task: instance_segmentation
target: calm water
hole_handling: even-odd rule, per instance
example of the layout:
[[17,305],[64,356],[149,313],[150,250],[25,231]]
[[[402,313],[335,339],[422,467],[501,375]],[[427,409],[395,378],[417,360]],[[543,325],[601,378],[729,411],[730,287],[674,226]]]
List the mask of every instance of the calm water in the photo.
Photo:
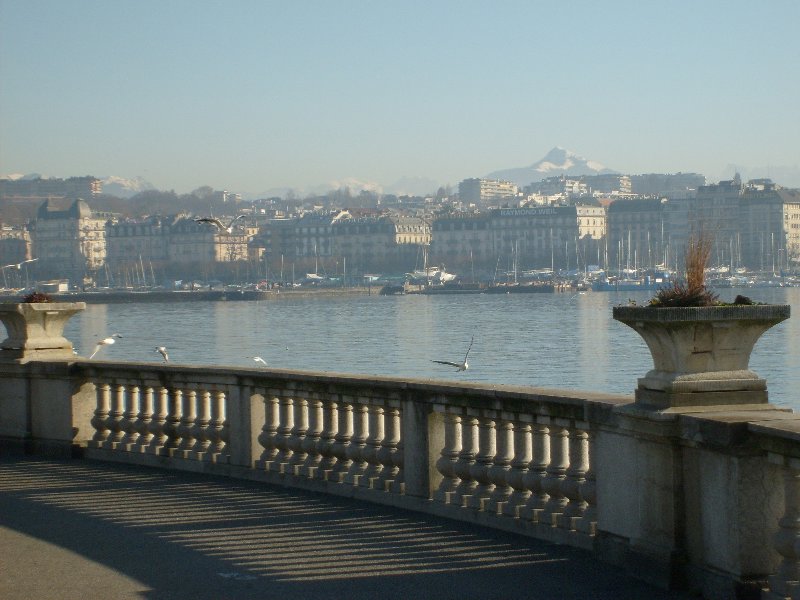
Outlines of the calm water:
[[[644,305],[651,292],[589,293],[579,295],[555,294],[407,296],[305,297],[255,302],[208,302],[112,305],[91,305],[68,324],[65,334],[85,357],[91,353],[98,339],[117,332],[125,337],[100,351],[97,357],[112,360],[161,361],[154,346],[166,345],[173,363],[256,366],[251,357],[262,356],[272,367],[337,372],[472,381],[633,394],[637,378],[653,367],[649,352],[637,333],[611,318],[611,308],[631,298]],[[793,317],[768,331],[758,342],[749,367],[768,381],[771,402],[800,409],[800,288],[768,288],[743,291],[754,300],[792,305]],[[466,373],[430,361],[437,359],[461,361],[473,334],[475,338]],[[723,289],[720,297],[731,300],[736,292]]]

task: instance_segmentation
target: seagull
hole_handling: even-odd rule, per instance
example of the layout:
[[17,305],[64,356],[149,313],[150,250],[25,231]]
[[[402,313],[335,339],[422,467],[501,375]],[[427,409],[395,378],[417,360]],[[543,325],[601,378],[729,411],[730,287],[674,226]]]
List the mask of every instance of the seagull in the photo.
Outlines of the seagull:
[[155,351],[161,354],[165,362],[169,362],[169,359],[166,347],[162,346],[155,347]]
[[474,341],[474,337],[473,335],[471,341],[464,358],[463,362],[456,362],[437,360],[433,360],[432,362],[451,366],[456,367],[457,371],[466,371],[469,367],[467,360],[468,355],[470,351]]
[[205,223],[210,224],[214,226],[220,231],[224,231],[231,235],[234,225],[236,221],[245,217],[246,215],[242,214],[232,219],[228,226],[223,225],[223,224],[218,218],[212,217],[205,217],[193,219],[196,223]]
[[12,268],[16,268],[17,270],[21,270],[21,269],[24,264],[36,261],[39,258],[35,258],[31,259],[25,260],[19,263],[11,264],[0,267],[0,269]]
[[116,333],[98,342],[93,352],[90,356],[89,359],[93,358],[102,347],[107,345],[111,345],[115,343],[115,338],[122,338],[122,334],[116,334]]
[[255,356],[254,355],[253,360],[258,363],[262,363],[265,366],[267,366],[267,364],[265,360],[261,357],[259,356]]

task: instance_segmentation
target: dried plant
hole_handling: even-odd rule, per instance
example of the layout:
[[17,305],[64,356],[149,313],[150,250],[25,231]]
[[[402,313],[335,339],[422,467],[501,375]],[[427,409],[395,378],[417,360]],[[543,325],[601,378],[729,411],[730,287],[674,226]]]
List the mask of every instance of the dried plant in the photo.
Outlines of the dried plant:
[[685,260],[687,288],[692,292],[705,288],[705,272],[712,250],[713,241],[712,236],[702,226],[697,234],[693,231],[688,239]]
[[707,288],[705,284],[705,270],[712,252],[713,236],[701,227],[699,232],[692,231],[688,240],[685,258],[686,276],[686,284],[675,280],[669,285],[659,289],[655,297],[651,299],[650,306],[659,307],[693,307],[712,306],[718,304],[718,295]]

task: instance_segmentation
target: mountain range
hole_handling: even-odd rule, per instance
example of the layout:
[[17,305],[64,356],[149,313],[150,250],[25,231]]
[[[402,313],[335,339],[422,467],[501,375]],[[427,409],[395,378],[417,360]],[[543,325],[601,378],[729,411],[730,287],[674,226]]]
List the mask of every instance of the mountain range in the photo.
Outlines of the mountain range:
[[[559,146],[553,148],[541,159],[528,166],[498,170],[486,174],[484,178],[510,181],[522,187],[549,177],[562,175],[575,176],[620,173]],[[243,198],[250,200],[259,198],[284,197],[288,192],[300,197],[325,194],[332,190],[349,188],[352,195],[356,196],[363,190],[385,194],[421,196],[435,193],[442,184],[432,179],[423,177],[404,177],[389,185],[353,178],[346,178],[321,184],[294,188],[274,188],[257,192],[240,192]],[[731,179],[735,171],[739,172],[743,180],[766,177],[785,187],[800,187],[800,166],[790,165],[750,168],[740,165],[727,165],[719,179]],[[128,198],[142,191],[158,189],[140,176],[128,178],[113,175],[101,177],[103,193],[123,198]],[[24,174],[17,173],[3,176],[7,179],[31,179],[42,176],[38,173]],[[449,182],[453,186],[458,182]]]
[[521,187],[552,176],[565,175],[576,176],[606,174],[615,174],[619,172],[608,168],[598,162],[587,159],[561,147],[554,147],[543,158],[529,166],[495,171],[487,174],[486,178],[512,182]]

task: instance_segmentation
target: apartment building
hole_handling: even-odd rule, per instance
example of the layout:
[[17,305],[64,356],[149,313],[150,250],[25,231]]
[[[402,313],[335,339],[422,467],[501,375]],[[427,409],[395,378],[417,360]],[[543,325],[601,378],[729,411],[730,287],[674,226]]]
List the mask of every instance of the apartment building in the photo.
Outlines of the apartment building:
[[92,176],[83,177],[73,177],[65,179],[56,178],[10,179],[4,178],[0,179],[0,198],[68,198],[72,199],[93,197],[102,193],[102,181]]
[[492,235],[490,227],[490,215],[486,213],[458,213],[438,218],[431,223],[431,242],[429,258],[432,265],[444,264],[450,269],[460,273],[473,268],[487,269],[495,264],[497,257],[493,250]]
[[664,204],[659,198],[639,198],[637,199],[622,199],[612,202],[607,208],[606,241],[604,251],[608,267],[615,269],[620,268],[652,268],[665,262]]
[[459,200],[466,205],[473,204],[480,206],[485,206],[494,205],[516,199],[519,194],[519,189],[517,185],[512,182],[488,179],[469,178],[459,183]]
[[103,214],[94,214],[87,203],[82,198],[74,201],[66,208],[62,208],[49,199],[41,205],[31,226],[31,235],[34,257],[40,259],[36,269],[41,276],[52,278],[66,278],[78,282],[91,277],[104,265],[106,257],[106,225],[112,216]]

